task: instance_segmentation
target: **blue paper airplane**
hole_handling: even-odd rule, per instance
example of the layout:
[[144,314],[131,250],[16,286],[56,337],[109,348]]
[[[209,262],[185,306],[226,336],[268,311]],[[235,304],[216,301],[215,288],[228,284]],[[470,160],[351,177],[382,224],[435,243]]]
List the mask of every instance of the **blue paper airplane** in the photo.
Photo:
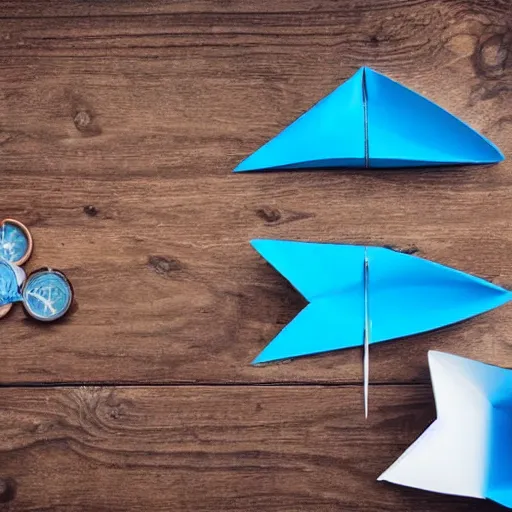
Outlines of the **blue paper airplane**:
[[512,423],[512,371],[446,353],[431,351],[429,355],[429,364],[438,417],[429,427],[378,479],[425,490],[453,495],[490,499],[512,509],[512,445],[510,438]]
[[[504,304],[512,299],[512,293],[489,282],[454,269],[417,257],[378,247],[271,240],[252,240],[253,247],[305,297],[309,303],[254,360],[253,364],[291,358],[363,345],[365,333],[365,320],[369,320],[370,332],[367,343],[372,344],[432,330],[470,318]],[[365,256],[369,273],[365,277]]]
[[352,167],[359,168],[382,168],[415,167],[468,164],[488,164],[502,161],[504,157],[500,150],[490,141],[457,118],[429,100],[387,77],[364,66],[350,78],[236,167],[234,172],[288,169],[328,168]]

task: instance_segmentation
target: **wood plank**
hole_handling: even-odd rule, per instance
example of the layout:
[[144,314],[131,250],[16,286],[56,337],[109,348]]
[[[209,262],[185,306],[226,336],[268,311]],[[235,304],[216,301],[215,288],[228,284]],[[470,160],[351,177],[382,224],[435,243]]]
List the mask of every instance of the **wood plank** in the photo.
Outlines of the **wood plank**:
[[[21,208],[18,214],[1,206],[1,213],[27,220],[26,210],[35,239],[36,252],[28,268],[49,264],[66,272],[75,285],[78,308],[64,323],[48,326],[25,321],[20,309],[2,321],[3,381],[77,381],[100,380],[149,381],[332,380],[350,382],[360,379],[360,351],[355,350],[263,368],[251,368],[248,363],[263,347],[305,304],[298,294],[249,247],[248,240],[257,236],[392,244],[404,247],[417,246],[420,255],[481,275],[505,286],[512,281],[510,233],[503,228],[503,220],[496,212],[503,204],[502,213],[510,218],[506,187],[489,193],[476,187],[459,195],[456,211],[439,209],[439,204],[449,204],[452,190],[445,188],[432,190],[433,179],[401,199],[404,186],[391,185],[406,211],[395,215],[381,186],[373,182],[373,192],[359,193],[373,178],[339,175],[339,186],[325,190],[291,185],[282,192],[274,191],[275,210],[297,221],[268,223],[256,213],[265,203],[264,193],[249,194],[242,179],[225,180],[222,186],[164,182],[150,183],[113,182],[109,185],[91,182],[90,197],[74,191],[74,181],[62,182],[58,195],[52,195],[53,180],[38,179],[39,189],[46,183],[47,188],[35,202],[21,185],[12,191],[11,202]],[[425,380],[427,349],[440,348],[497,363],[510,364],[512,356],[508,334],[511,327],[510,306],[505,307],[447,330],[372,348],[372,378],[381,381]],[[334,205],[342,189],[353,206],[320,207],[323,202]],[[91,196],[99,212],[94,218],[82,211]],[[298,215],[305,204],[311,215]],[[372,218],[378,210],[391,214]],[[403,364],[397,364],[397,353],[404,357]],[[416,209],[417,201],[429,208]],[[480,221],[466,224],[466,219],[472,218]]]
[[444,511],[491,511],[499,508],[489,502],[444,496],[376,482],[376,477],[433,421],[434,413],[430,388],[426,386],[383,386],[371,390],[372,411],[368,422],[363,419],[361,389],[353,387],[222,387],[178,387],[124,388],[0,389],[0,478],[9,491],[4,493],[0,510],[19,511],[84,511],[242,511],[303,512],[380,510]]
[[[425,2],[366,2],[361,4],[276,1],[247,6],[241,2],[145,2],[148,16],[113,16],[121,3],[121,14],[139,14],[141,2],[45,2],[46,15],[61,17],[42,21],[21,4],[6,1],[4,15],[29,18],[0,20],[0,31],[6,35],[0,46],[0,166],[3,194],[0,216],[14,216],[31,225],[37,246],[29,268],[48,265],[64,269],[76,287],[78,309],[60,325],[42,326],[23,320],[19,309],[2,321],[2,382],[360,382],[361,352],[357,350],[263,368],[251,368],[248,363],[302,307],[305,302],[248,247],[250,238],[263,237],[392,245],[401,248],[417,248],[419,255],[474,273],[504,286],[512,286],[511,239],[511,166],[508,161],[495,167],[440,171],[275,173],[239,176],[229,174],[234,165],[346,78],[362,63],[369,64],[427,95],[489,136],[509,155],[512,150],[511,124],[507,108],[512,90],[505,25],[510,16],[506,3],[496,2]],[[426,350],[438,348],[512,367],[510,306],[444,331],[383,345],[372,350],[373,382],[427,381]]]
[[[175,14],[212,13],[233,15],[238,14],[289,14],[298,15],[306,13],[316,14],[324,12],[337,13],[342,5],[349,12],[358,11],[364,13],[368,11],[383,12],[392,9],[406,8],[408,6],[415,8],[424,8],[429,4],[429,0],[360,0],[356,5],[347,0],[302,0],[298,1],[290,0],[261,0],[257,3],[232,0],[177,0],[170,2],[163,0],[112,0],[108,2],[97,1],[51,0],[35,0],[29,4],[16,0],[3,0],[1,17],[6,18],[64,17],[129,16],[155,16],[165,14]],[[507,0],[464,0],[459,2],[447,1],[439,1],[434,4],[437,9],[450,8],[453,3],[459,10],[508,13],[509,4]]]

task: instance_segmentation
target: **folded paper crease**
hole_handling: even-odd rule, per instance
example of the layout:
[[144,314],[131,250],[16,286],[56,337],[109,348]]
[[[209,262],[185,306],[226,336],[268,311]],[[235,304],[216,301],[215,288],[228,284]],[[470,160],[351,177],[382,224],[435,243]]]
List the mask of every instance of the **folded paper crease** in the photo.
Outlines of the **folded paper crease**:
[[368,67],[362,67],[350,78],[238,165],[235,172],[289,169],[356,167],[382,168],[439,166],[463,164],[488,164],[502,161],[504,157],[500,150],[489,140],[462,121],[428,99]]
[[[365,320],[364,281],[365,246],[273,240],[252,240],[252,246],[305,297],[309,303],[269,344],[253,362],[254,364],[302,356],[363,345]],[[381,247],[366,247],[368,260],[368,295],[371,330],[370,344],[386,341],[436,329],[458,322],[500,306],[512,299],[512,292],[479,278],[427,260]]]
[[512,426],[512,371],[442,352],[430,351],[428,358],[438,417],[432,424],[378,479],[406,486],[453,495],[490,499],[510,508],[512,504],[512,447],[509,439]]

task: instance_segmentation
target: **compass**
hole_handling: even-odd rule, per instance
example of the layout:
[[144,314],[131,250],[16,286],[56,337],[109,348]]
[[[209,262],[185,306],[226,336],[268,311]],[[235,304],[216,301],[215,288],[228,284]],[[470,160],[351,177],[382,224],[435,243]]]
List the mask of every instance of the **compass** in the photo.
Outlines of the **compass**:
[[14,302],[21,302],[28,316],[43,322],[50,322],[58,319],[67,313],[73,301],[73,290],[71,284],[62,271],[46,267],[36,270],[27,276],[21,266],[30,258],[33,248],[33,240],[29,230],[23,223],[13,219],[4,219],[0,224],[0,318],[4,317],[10,310]]
[[64,316],[71,306],[73,298],[73,290],[70,282],[62,272],[49,268],[43,268],[33,272],[28,276],[22,289],[22,303],[27,314],[37,320],[47,322],[56,320]]
[[4,260],[15,264],[19,266],[23,265],[30,258],[33,248],[33,241],[29,229],[22,223],[13,219],[4,219],[0,224],[0,258]]

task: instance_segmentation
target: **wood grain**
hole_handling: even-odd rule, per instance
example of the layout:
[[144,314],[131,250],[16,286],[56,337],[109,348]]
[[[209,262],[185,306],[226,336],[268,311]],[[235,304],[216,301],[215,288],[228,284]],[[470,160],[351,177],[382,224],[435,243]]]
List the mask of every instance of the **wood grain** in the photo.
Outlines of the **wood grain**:
[[363,419],[361,389],[357,387],[234,387],[215,387],[23,389],[0,390],[0,478],[9,492],[4,495],[4,510],[101,511],[255,511],[292,512],[371,511],[413,510],[418,511],[492,511],[500,508],[488,502],[426,493],[374,481],[377,477],[434,418],[430,388],[422,386],[380,387],[372,393],[372,413],[368,422]]
[[[36,248],[30,267],[49,264],[65,271],[76,286],[78,309],[61,325],[43,326],[23,321],[19,309],[2,322],[3,382],[359,382],[361,354],[356,350],[264,368],[251,368],[248,363],[305,304],[301,298],[248,247],[250,238],[265,237],[392,245],[481,276],[504,286],[512,286],[511,191],[512,180],[508,161],[494,167],[438,171],[270,173],[238,176],[230,173],[235,164],[366,63],[430,97],[493,139],[507,155],[512,150],[510,106],[512,75],[510,68],[510,5],[506,2],[366,1],[360,2],[271,2],[40,2],[38,14],[21,1],[2,3],[0,58],[0,160],[3,196],[0,215],[17,217],[32,227]],[[440,348],[512,367],[510,306],[447,330],[374,348],[371,372],[375,382],[427,381],[426,349]],[[407,354],[401,365],[396,354]]]
[[437,348],[512,368],[512,310],[510,305],[448,329],[374,347],[371,352],[370,421],[362,420],[361,351],[353,350],[256,368],[249,364],[270,339],[300,311],[305,301],[249,247],[249,239],[260,237],[388,245],[473,273],[506,287],[512,287],[512,167],[508,160],[496,167],[380,172],[292,172],[233,175],[230,169],[365,64],[371,66],[432,99],[492,139],[508,155],[512,153],[512,6],[508,0],[262,0],[254,3],[235,0],[34,0],[3,0],[0,7],[0,219],[9,215],[29,224],[36,247],[27,270],[47,265],[64,270],[75,286],[77,305],[63,322],[44,326],[25,319],[19,307],[2,320],[0,386],[0,511],[168,511],[219,512],[484,511],[499,510],[491,503],[426,493],[375,482],[375,478],[425,429],[435,416],[428,375],[427,350]]

